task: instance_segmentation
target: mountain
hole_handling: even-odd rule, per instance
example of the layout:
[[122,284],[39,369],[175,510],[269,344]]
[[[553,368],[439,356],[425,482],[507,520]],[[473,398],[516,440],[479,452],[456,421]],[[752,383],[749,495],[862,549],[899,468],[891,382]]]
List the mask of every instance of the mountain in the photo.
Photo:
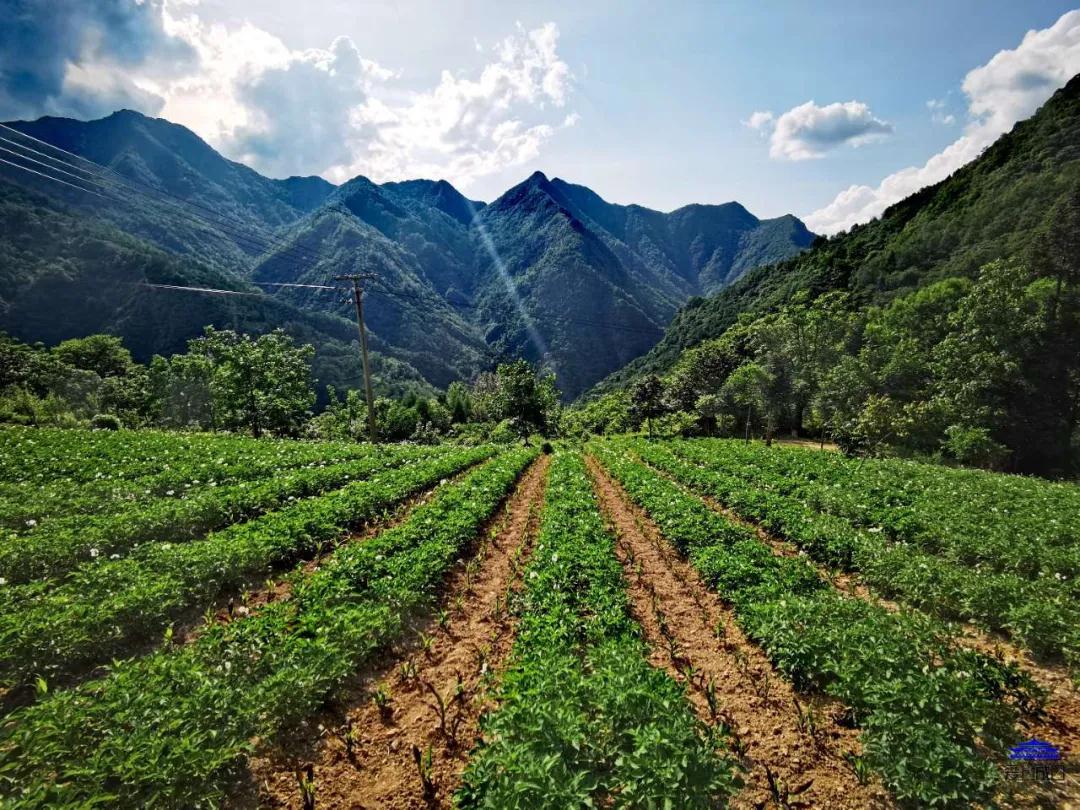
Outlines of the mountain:
[[592,393],[615,390],[638,376],[669,370],[686,349],[723,334],[742,314],[774,311],[802,290],[814,298],[829,291],[845,291],[864,306],[882,304],[948,277],[976,278],[980,268],[995,259],[1026,255],[1052,222],[1056,208],[1080,187],[1080,75],[1057,92],[1032,118],[1021,122],[972,161],[945,180],[925,188],[887,209],[881,217],[828,239],[818,239],[810,250],[776,264],[763,263],[708,299],[692,299],[671,321],[662,340],[650,351],[600,383]]
[[[17,162],[93,189],[92,195],[6,165],[0,166],[1,199],[11,223],[32,220],[34,239],[9,231],[3,250],[9,262],[0,273],[0,328],[26,340],[54,341],[93,329],[121,333],[138,357],[168,349],[212,322],[219,326],[243,300],[245,327],[258,332],[279,324],[285,310],[290,328],[308,335],[328,361],[322,381],[354,386],[348,306],[317,291],[266,284],[324,284],[333,276],[362,270],[379,273],[379,282],[369,285],[365,310],[381,372],[401,381],[438,386],[474,375],[500,358],[523,356],[554,369],[563,392],[572,397],[654,346],[679,307],[695,296],[720,291],[759,264],[795,255],[814,239],[794,216],[760,221],[738,203],[687,206],[669,213],[609,203],[590,189],[536,173],[489,204],[468,199],[446,181],[416,180],[378,184],[359,176],[337,187],[315,176],[274,180],[225,158],[185,127],[125,110],[93,122],[48,118],[7,125],[108,168],[105,173],[17,137],[38,153],[23,152]],[[171,284],[219,287],[264,295],[225,300],[148,290],[140,284],[168,277]],[[126,285],[127,295],[79,295],[63,285],[86,290],[105,278]],[[40,310],[44,296],[61,295],[66,318],[48,325]]]

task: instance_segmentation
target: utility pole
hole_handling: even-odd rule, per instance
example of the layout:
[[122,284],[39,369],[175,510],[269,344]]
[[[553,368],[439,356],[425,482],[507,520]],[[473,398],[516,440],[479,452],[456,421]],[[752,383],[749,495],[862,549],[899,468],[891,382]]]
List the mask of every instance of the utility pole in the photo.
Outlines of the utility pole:
[[374,402],[369,363],[366,334],[363,316],[363,308],[362,304],[363,294],[361,286],[361,281],[377,279],[377,275],[373,273],[357,273],[341,275],[333,278],[338,281],[351,281],[359,333],[363,373],[368,416],[368,429],[370,442],[374,443],[377,437],[374,408]]

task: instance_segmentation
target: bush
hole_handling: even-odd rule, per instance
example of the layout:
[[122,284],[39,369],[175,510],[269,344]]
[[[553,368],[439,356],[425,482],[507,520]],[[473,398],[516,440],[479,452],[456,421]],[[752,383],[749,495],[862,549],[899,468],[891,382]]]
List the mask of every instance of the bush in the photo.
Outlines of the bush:
[[95,414],[91,420],[91,427],[96,430],[118,430],[122,427],[119,418],[111,414]]
[[987,428],[953,425],[946,429],[946,439],[942,445],[948,454],[962,464],[990,469],[999,469],[1009,454],[1008,448],[992,439]]
[[521,431],[519,426],[511,419],[504,419],[497,424],[491,432],[490,436],[490,440],[495,443],[502,444],[510,444],[518,441],[521,437]]

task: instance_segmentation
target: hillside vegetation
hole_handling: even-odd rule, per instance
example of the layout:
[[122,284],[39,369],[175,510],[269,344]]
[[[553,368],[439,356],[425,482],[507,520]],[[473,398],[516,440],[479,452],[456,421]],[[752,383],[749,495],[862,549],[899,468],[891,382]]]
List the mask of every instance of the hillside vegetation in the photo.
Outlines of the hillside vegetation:
[[[24,340],[54,342],[104,330],[122,336],[137,359],[176,349],[208,325],[264,332],[278,326],[316,344],[325,381],[342,387],[359,372],[346,369],[347,304],[322,291],[267,287],[265,282],[324,284],[335,275],[361,270],[378,272],[367,307],[383,390],[447,385],[492,367],[496,361],[521,357],[551,368],[568,397],[576,395],[652,347],[679,306],[695,295],[717,291],[760,263],[793,255],[814,238],[794,216],[760,221],[736,203],[688,206],[669,213],[607,203],[589,189],[536,173],[489,205],[468,199],[445,181],[418,180],[380,184],[359,176],[336,188],[318,177],[271,179],[224,158],[186,128],[123,110],[97,122],[52,118],[11,124],[15,129],[108,167],[108,173],[18,137],[21,164],[71,182],[81,176],[92,194],[4,165],[0,172],[6,222],[19,229],[0,276],[0,328]],[[169,283],[264,292],[264,300],[246,298],[235,324],[228,321],[234,305],[201,301],[195,293],[151,292],[138,286],[140,281],[161,281],[162,251],[171,258]],[[43,323],[42,301],[61,295],[67,316],[63,322]],[[123,290],[112,284],[84,299],[81,294],[99,278],[125,282]],[[119,268],[110,260],[119,250],[126,258]],[[167,306],[146,305],[149,299],[167,298]]]
[[847,449],[943,455],[974,464],[1056,475],[1076,473],[1080,398],[1080,76],[1053,96],[1034,117],[1021,123],[954,176],[891,207],[879,219],[832,238],[787,261],[754,270],[712,298],[692,300],[673,321],[661,343],[597,387],[582,424],[590,430],[608,431],[645,418],[669,416],[678,430],[706,432],[797,432],[834,437]]

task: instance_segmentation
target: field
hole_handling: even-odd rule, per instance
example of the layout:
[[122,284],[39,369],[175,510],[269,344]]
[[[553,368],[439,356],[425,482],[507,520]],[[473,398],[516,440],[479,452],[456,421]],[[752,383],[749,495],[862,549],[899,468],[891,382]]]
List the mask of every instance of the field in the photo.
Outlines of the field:
[[[367,445],[258,440],[207,434],[9,429],[0,431],[0,800],[4,807],[714,807],[868,807],[1065,806],[1080,799],[1076,761],[1080,748],[1080,487],[1033,479],[726,440],[599,439],[580,447]],[[1014,778],[1007,749],[1033,736],[1059,747],[1066,772],[1049,783]]]

